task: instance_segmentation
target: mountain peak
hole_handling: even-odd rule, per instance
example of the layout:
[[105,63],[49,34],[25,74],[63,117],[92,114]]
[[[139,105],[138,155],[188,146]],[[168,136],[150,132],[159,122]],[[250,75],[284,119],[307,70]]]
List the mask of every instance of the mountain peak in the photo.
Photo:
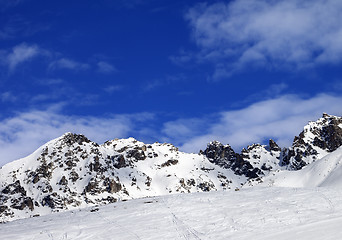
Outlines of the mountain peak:
[[323,118],[329,118],[333,115],[326,114],[328,113],[323,112],[322,117]]
[[270,139],[269,142],[269,149],[272,151],[281,151],[281,149],[276,142],[272,139]]
[[323,113],[321,118],[326,119],[335,119],[333,118],[337,119],[341,117],[334,115],[333,115],[323,112]]
[[75,143],[78,143],[80,145],[84,142],[88,143],[91,142],[89,139],[82,134],[79,134],[68,132],[64,134],[60,137],[60,140],[64,142],[66,144],[70,146],[71,145]]
[[305,126],[300,134],[294,138],[292,146],[289,148],[284,150],[282,154],[283,158],[280,164],[289,166],[290,169],[297,170],[302,168],[308,164],[310,164],[318,159],[322,158],[332,151],[334,151],[342,145],[342,118],[337,116],[330,115],[323,112],[323,116],[316,121],[311,121]]
[[[18,161],[14,164],[9,164],[0,170],[0,222],[26,217],[88,206],[101,205],[118,201],[118,200],[185,192],[200,192],[214,190],[221,190],[240,187],[247,177],[241,173],[238,177],[231,171],[211,162],[202,155],[185,153],[181,152],[171,144],[163,143],[145,144],[132,138],[113,140],[101,145],[96,144],[81,134],[67,133],[61,137],[51,141],[38,149],[36,153]],[[240,169],[240,165],[235,165],[236,172]]]
[[321,149],[326,151],[331,152],[335,150],[342,145],[342,118],[335,116],[327,114],[323,114],[323,117],[314,122],[309,122],[304,128],[304,129],[294,141],[294,146],[297,146],[305,144],[311,144]]

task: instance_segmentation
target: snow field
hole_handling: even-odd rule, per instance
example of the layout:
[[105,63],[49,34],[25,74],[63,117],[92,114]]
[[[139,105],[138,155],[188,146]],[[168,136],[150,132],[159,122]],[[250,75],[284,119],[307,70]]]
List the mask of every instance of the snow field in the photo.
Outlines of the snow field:
[[299,189],[295,188],[262,188],[256,187],[237,191],[221,191],[206,193],[178,194],[118,202],[104,206],[53,214],[35,218],[24,219],[6,223],[1,225],[0,232],[1,239],[86,239],[176,239],[299,239],[303,240],[310,239],[342,239],[340,228],[342,221],[342,191],[326,188]]

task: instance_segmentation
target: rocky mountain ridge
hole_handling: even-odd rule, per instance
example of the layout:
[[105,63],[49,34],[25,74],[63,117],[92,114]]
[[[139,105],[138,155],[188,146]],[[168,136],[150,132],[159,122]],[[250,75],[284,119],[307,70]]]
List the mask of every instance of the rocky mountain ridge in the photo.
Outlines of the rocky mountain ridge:
[[111,140],[100,145],[89,140],[83,135],[68,133],[42,146],[28,157],[15,161],[4,166],[0,170],[0,221],[4,221],[47,214],[54,212],[106,204],[122,200],[177,193],[183,193],[224,190],[237,190],[247,183],[252,181],[256,184],[275,171],[293,171],[298,170],[334,151],[342,145],[342,118],[326,114],[321,118],[305,126],[303,131],[295,138],[291,147],[282,149],[271,139],[267,145],[252,144],[237,154],[230,146],[214,141],[209,143],[206,149],[198,154],[193,154],[181,152],[171,144],[163,143],[145,144],[132,138]]

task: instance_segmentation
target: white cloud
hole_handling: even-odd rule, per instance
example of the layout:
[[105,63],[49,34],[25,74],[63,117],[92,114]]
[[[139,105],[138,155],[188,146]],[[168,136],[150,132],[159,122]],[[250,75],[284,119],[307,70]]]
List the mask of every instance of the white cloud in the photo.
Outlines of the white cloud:
[[195,118],[189,119],[178,119],[174,121],[164,123],[163,127],[162,132],[166,137],[162,140],[170,142],[171,140],[172,144],[174,144],[179,145],[177,144],[183,143],[195,136],[200,135],[209,123],[210,125],[210,119],[208,116],[207,118],[199,119]]
[[8,66],[10,71],[13,71],[17,66],[18,65],[24,62],[26,62],[32,59],[38,55],[41,54],[42,50],[36,45],[29,45],[25,43],[23,43],[14,47],[13,47],[12,51],[5,56],[5,62]]
[[262,143],[271,138],[277,141],[280,146],[287,147],[291,145],[294,136],[298,135],[309,121],[315,121],[325,112],[338,116],[342,116],[342,98],[325,94],[321,94],[310,98],[304,98],[294,95],[284,95],[271,99],[257,102],[239,110],[231,110],[209,115],[199,118],[180,119],[156,124],[154,115],[149,113],[131,114],[120,114],[101,117],[87,116],[72,116],[59,113],[63,106],[57,106],[44,111],[35,110],[19,113],[12,117],[0,120],[0,166],[7,162],[26,156],[46,142],[61,135],[66,132],[72,132],[84,134],[93,141],[100,143],[110,139],[133,136],[142,141],[166,141],[181,146],[180,149],[187,152],[197,152],[201,149],[205,149],[207,143],[214,140],[218,140],[225,144],[230,144],[237,152],[251,143]]
[[188,11],[186,18],[189,22],[192,29],[193,38],[202,51],[196,57],[202,61],[208,60],[214,62],[220,60],[221,64],[217,66],[216,79],[233,74],[248,65],[278,68],[293,66],[297,69],[305,68],[324,63],[333,64],[342,61],[342,24],[342,1],[334,0],[282,0],[278,1],[266,0],[255,1],[251,0],[236,0],[225,3],[221,2],[210,5],[206,4],[200,4]]
[[51,63],[50,63],[48,68],[51,70],[62,69],[77,70],[75,71],[81,70],[85,70],[89,68],[90,67],[89,64],[79,62],[66,58],[61,58],[61,59],[54,61]]
[[[207,143],[213,140],[218,140],[225,144],[230,144],[236,151],[240,151],[241,148],[253,143],[261,143],[270,138],[275,139],[282,147],[286,147],[290,146],[294,137],[300,133],[308,121],[314,121],[321,117],[323,112],[340,116],[342,115],[342,97],[337,97],[324,94],[306,99],[293,95],[285,95],[274,99],[257,102],[245,108],[238,110],[222,112],[214,119],[211,119],[212,122],[206,125],[200,124],[198,129],[190,123],[195,119],[184,119],[165,124],[165,128],[164,132],[169,135],[171,142],[174,137],[174,133],[178,133],[176,129],[178,125],[180,129],[184,129],[191,134],[201,132],[198,135],[189,137],[183,136],[179,136],[183,139],[177,139],[178,142],[184,142],[182,150],[190,152],[197,152],[201,149],[205,148]],[[172,128],[174,132],[169,133]],[[189,125],[191,130],[188,130]]]
[[50,140],[60,136],[66,132],[82,133],[92,140],[99,143],[103,143],[104,141],[116,138],[128,137],[139,122],[147,121],[153,118],[153,115],[148,113],[115,115],[104,117],[80,116],[70,116],[59,113],[56,109],[51,109],[44,111],[36,110],[20,113],[15,116],[0,121],[0,166],[6,163],[19,158],[24,157],[31,153],[40,146]]
[[[13,47],[11,51],[5,50],[0,50],[0,60],[3,65],[7,66],[10,72],[14,71],[17,66],[25,62],[28,62],[35,58],[39,56],[50,57],[54,57],[56,59],[54,56],[59,55],[58,53],[44,49],[35,44],[30,45],[26,43],[23,43]],[[52,61],[48,66],[48,70],[67,69],[77,71],[82,70],[86,70],[90,68],[90,64],[75,61],[71,59],[65,58],[61,58]]]
[[112,73],[117,71],[117,69],[112,65],[106,62],[102,61],[101,61],[97,63],[98,69],[99,72],[104,73]]

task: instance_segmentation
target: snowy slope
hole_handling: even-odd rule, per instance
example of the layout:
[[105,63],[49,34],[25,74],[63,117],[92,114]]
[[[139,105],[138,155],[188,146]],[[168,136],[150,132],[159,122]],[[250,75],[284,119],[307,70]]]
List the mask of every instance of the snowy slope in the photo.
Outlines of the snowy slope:
[[223,191],[204,193],[180,194],[132,200],[125,202],[119,202],[100,207],[95,207],[10,222],[1,225],[0,232],[1,239],[5,240],[36,239],[83,239],[115,239],[119,240],[132,239],[150,240],[155,239],[261,239],[265,240],[284,239],[318,240],[325,239],[342,239],[342,232],[340,228],[342,221],[342,210],[341,191],[321,188],[313,189],[279,188],[251,188],[238,191]]
[[329,187],[333,187],[342,189],[342,146],[340,148],[320,159],[298,171],[286,171],[276,172],[272,175],[269,176],[264,179],[264,183],[270,186],[285,187],[322,187],[320,186]]

